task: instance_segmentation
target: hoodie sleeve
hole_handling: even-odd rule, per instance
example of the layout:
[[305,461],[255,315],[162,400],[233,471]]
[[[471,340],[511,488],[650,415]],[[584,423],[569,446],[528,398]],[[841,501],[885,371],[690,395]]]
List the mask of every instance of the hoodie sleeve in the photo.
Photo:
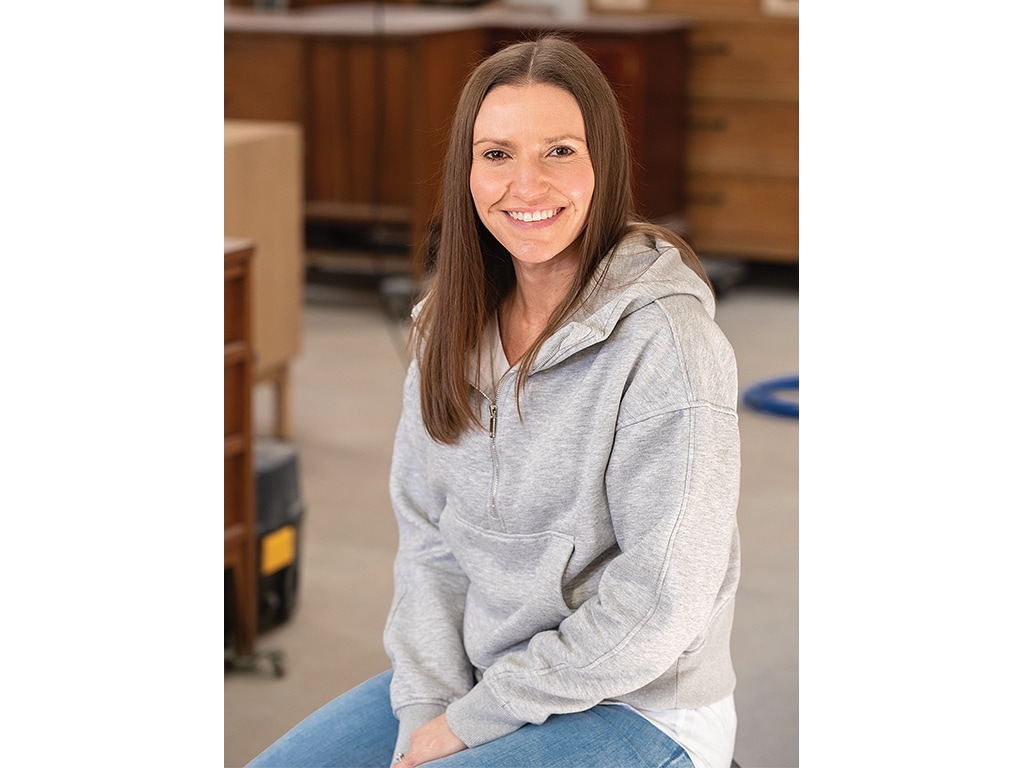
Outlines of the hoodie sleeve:
[[437,525],[443,498],[431,488],[427,462],[427,436],[420,414],[418,373],[414,362],[406,378],[402,413],[395,440],[389,487],[400,538],[394,566],[394,595],[384,632],[384,647],[393,664],[391,691],[392,707],[401,724],[396,749],[407,753],[411,731],[444,712],[447,705],[467,692],[473,686],[473,671],[462,642],[462,623],[468,581],[441,537]]
[[[595,593],[555,629],[536,634],[526,648],[507,654],[489,668],[478,685],[447,709],[448,725],[469,747],[495,739],[525,724],[543,722],[552,714],[586,710],[604,700],[624,697],[651,683],[687,656],[699,652],[711,632],[720,647],[722,629],[729,621],[738,572],[738,537],[736,526],[740,460],[734,360],[731,349],[707,318],[699,332],[713,335],[690,340],[699,351],[697,358],[687,358],[676,330],[662,332],[635,362],[635,376],[623,396],[614,445],[607,465],[605,485],[612,522],[620,552],[605,568]],[[720,679],[708,682],[702,695],[722,697]],[[689,705],[672,700],[668,707]]]

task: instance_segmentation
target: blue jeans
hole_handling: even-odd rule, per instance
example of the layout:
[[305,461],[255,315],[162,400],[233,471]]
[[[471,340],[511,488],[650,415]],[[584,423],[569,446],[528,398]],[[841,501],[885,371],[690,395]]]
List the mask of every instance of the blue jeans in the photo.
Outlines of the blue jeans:
[[[618,705],[599,705],[584,712],[553,716],[541,725],[528,724],[504,737],[429,763],[432,768],[631,768],[694,768],[684,749],[647,720],[631,710]],[[391,764],[399,724],[391,710],[389,688],[392,675],[390,671],[373,678],[330,702],[302,721],[252,761],[248,768],[387,768]]]

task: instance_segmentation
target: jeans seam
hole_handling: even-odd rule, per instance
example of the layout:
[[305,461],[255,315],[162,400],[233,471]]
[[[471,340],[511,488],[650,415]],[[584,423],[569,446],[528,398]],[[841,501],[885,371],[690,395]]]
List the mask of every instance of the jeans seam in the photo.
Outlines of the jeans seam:
[[[611,719],[604,717],[599,706],[593,708],[591,712],[606,722],[629,746],[637,757],[643,761],[644,757],[633,742]],[[669,755],[666,759],[660,762],[656,768],[665,768],[681,754],[689,755],[684,748],[659,729],[644,718],[638,714],[636,716],[657,730],[659,734],[670,740],[679,752]]]

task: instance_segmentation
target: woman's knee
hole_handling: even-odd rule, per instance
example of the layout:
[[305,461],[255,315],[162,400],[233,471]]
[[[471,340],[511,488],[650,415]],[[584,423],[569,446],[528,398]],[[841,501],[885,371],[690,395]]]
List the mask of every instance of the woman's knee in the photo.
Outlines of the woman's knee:
[[391,711],[390,699],[390,670],[368,680],[324,705],[303,720],[272,744],[249,764],[250,768],[288,765],[297,768],[334,765],[388,765],[397,736],[398,724]]

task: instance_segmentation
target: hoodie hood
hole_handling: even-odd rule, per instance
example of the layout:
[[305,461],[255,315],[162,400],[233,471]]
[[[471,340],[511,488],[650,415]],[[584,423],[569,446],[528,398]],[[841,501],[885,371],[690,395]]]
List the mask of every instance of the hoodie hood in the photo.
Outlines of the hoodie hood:
[[[589,345],[605,340],[624,317],[654,302],[674,296],[690,296],[697,300],[711,319],[715,317],[716,302],[711,289],[684,261],[678,249],[668,242],[637,231],[625,237],[602,259],[584,295],[584,301],[541,348],[530,373],[562,360]],[[422,299],[412,309],[411,317],[415,322],[424,304]]]
[[584,295],[584,301],[561,328],[542,346],[532,372],[559,361],[585,347],[605,340],[624,317],[654,302],[678,295],[696,298],[712,320],[715,315],[715,300],[711,289],[696,273],[685,264],[678,249],[666,241],[654,238],[644,233],[635,233],[626,237],[601,262]]

